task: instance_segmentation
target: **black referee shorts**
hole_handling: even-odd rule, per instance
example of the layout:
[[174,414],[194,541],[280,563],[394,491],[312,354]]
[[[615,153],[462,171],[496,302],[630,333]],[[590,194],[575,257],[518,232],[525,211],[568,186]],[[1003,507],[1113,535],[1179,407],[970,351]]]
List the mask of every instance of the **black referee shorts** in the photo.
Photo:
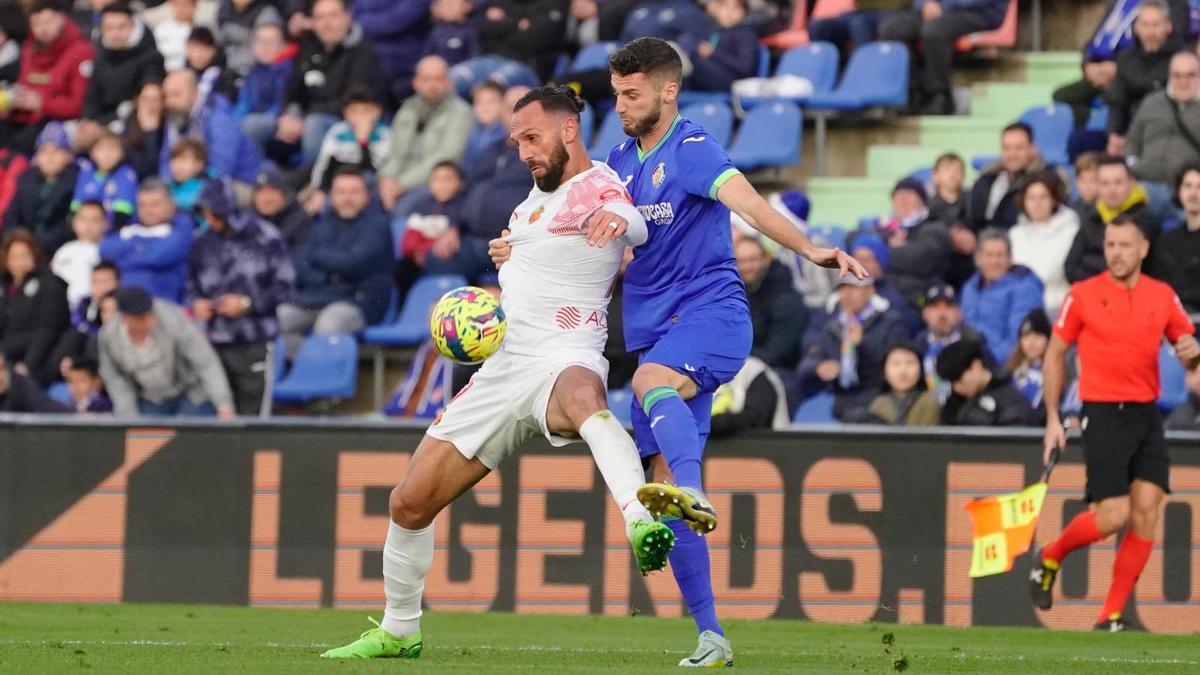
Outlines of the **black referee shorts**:
[[1131,481],[1140,479],[1156,484],[1169,493],[1169,459],[1162,416],[1155,403],[1085,403],[1082,408],[1082,433],[1087,476],[1086,497],[1089,503],[1129,494]]

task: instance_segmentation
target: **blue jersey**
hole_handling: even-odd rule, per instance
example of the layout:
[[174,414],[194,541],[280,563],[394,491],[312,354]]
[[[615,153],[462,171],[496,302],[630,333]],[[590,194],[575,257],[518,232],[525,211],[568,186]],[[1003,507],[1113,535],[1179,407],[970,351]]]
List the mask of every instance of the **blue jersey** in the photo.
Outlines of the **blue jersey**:
[[682,315],[706,310],[722,302],[749,308],[732,249],[730,211],[716,199],[717,190],[738,172],[724,151],[699,125],[677,116],[665,137],[645,154],[631,138],[610,152],[607,163],[624,181],[636,206],[646,220],[649,236],[646,243],[634,249],[634,257],[624,277],[624,330],[627,349],[638,352],[654,344]]

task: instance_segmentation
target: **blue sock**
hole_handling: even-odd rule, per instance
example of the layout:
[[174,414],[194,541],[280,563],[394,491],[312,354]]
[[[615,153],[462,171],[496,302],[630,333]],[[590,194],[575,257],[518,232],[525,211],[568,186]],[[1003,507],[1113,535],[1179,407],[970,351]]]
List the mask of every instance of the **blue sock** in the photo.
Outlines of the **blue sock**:
[[642,401],[642,407],[650,421],[652,432],[659,448],[667,461],[677,485],[702,489],[701,470],[701,448],[696,421],[691,410],[676,391],[669,387],[658,387],[647,392]]
[[725,635],[717,619],[711,581],[709,554],[707,541],[687,527],[683,520],[671,519],[665,521],[675,534],[675,546],[669,554],[670,567],[699,632],[710,630],[719,634]]

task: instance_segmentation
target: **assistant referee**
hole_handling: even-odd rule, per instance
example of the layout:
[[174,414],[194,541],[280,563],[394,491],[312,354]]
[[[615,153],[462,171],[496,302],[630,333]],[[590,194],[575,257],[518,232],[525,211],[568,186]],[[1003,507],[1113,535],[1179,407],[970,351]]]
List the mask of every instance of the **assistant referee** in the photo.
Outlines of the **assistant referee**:
[[1129,525],[1118,550],[1112,581],[1095,629],[1116,632],[1126,628],[1121,616],[1127,599],[1150,555],[1162,501],[1169,488],[1169,461],[1162,418],[1156,403],[1160,391],[1158,357],[1162,337],[1170,341],[1183,365],[1194,369],[1200,362],[1200,346],[1194,336],[1195,329],[1175,292],[1167,285],[1140,273],[1150,245],[1136,221],[1121,215],[1106,226],[1104,244],[1107,271],[1074,285],[1062,305],[1044,361],[1045,404],[1047,416],[1044,447],[1046,461],[1054,447],[1065,446],[1065,433],[1059,409],[1064,383],[1064,357],[1070,344],[1077,343],[1080,362],[1080,392],[1083,403],[1081,426],[1087,477],[1086,498],[1092,508],[1073,519],[1058,538],[1043,548],[1030,571],[1030,588],[1034,604],[1043,610],[1051,607],[1053,585],[1063,559],[1071,551],[1097,542]]

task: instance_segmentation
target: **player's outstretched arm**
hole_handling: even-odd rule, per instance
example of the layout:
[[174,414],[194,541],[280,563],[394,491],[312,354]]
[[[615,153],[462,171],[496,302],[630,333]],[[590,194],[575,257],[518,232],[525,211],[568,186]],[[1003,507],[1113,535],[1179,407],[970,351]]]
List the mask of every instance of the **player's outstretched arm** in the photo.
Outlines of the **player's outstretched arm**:
[[719,188],[716,195],[719,200],[753,227],[783,246],[796,252],[814,263],[823,267],[840,269],[839,279],[849,273],[860,279],[866,278],[868,274],[865,268],[851,256],[837,248],[816,247],[804,234],[766,202],[742,174],[733,176]]

